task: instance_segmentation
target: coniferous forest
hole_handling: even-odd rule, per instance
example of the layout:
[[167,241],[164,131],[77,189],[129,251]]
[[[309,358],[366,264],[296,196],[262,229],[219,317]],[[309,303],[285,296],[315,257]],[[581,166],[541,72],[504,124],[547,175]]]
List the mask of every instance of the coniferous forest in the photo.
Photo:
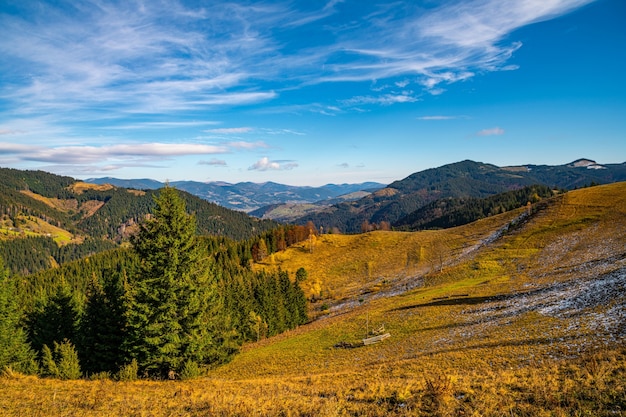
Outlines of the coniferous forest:
[[[4,262],[0,265],[0,314],[3,318],[0,327],[0,368],[9,367],[17,371],[67,379],[98,375],[128,380],[139,377],[162,378],[190,378],[200,375],[205,368],[227,361],[243,343],[277,334],[307,322],[306,300],[297,280],[291,279],[287,271],[255,272],[250,268],[253,257],[260,259],[297,238],[304,239],[304,227],[282,227],[252,239],[236,241],[226,237],[199,235],[196,217],[188,212],[185,202],[174,188],[165,187],[155,196],[152,214],[140,224],[127,247],[117,247],[64,263],[57,268],[48,268],[29,275],[9,273]],[[42,239],[24,239],[51,248],[56,244]],[[36,244],[28,250],[38,252]]]

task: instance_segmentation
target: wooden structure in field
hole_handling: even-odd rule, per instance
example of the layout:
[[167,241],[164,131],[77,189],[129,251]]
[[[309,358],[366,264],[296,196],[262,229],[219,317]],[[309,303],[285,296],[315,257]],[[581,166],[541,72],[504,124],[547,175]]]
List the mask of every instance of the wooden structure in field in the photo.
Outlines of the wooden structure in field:
[[377,343],[382,341],[390,337],[391,337],[390,333],[385,333],[383,334],[374,336],[363,339],[362,340],[364,344],[365,345],[369,345]]
[[379,328],[373,330],[370,334],[369,327],[369,312],[367,313],[366,332],[366,338],[362,339],[364,345],[369,345],[377,343],[382,341],[390,337],[390,333],[385,333],[385,327],[383,323]]

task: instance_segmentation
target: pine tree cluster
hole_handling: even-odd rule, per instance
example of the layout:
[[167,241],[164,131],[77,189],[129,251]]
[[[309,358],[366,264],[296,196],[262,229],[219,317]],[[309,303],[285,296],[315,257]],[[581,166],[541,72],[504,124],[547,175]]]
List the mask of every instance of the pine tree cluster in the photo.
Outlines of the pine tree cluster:
[[297,280],[291,280],[287,272],[257,273],[250,269],[252,247],[268,237],[238,243],[222,237],[198,237],[195,216],[187,214],[185,202],[174,188],[166,187],[155,198],[155,208],[133,239],[129,249],[116,249],[35,274],[23,279],[16,275],[11,278],[2,265],[0,285],[0,369],[7,367],[21,371],[66,379],[87,376],[107,375],[126,380],[142,376],[157,378],[186,378],[199,375],[205,367],[226,361],[236,353],[243,342],[276,334],[307,322],[306,300]]

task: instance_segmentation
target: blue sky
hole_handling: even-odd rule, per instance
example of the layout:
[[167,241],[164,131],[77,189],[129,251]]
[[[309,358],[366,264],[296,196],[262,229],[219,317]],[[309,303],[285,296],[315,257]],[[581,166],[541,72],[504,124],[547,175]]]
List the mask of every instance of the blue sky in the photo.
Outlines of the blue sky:
[[425,169],[467,159],[500,165],[563,164],[585,156],[600,163],[626,162],[626,3],[622,0],[440,0],[388,1],[335,0],[279,1],[103,1],[42,1],[4,0],[0,4],[0,167],[39,169],[76,178],[109,176],[169,180],[277,182],[298,185],[374,181],[388,183]]

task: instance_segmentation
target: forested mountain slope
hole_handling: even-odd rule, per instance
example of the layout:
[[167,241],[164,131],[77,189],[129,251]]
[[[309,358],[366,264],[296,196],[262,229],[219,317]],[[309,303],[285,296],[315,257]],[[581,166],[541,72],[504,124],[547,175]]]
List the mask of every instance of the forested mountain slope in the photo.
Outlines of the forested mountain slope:
[[[0,168],[0,254],[5,260],[11,271],[22,273],[28,273],[114,247],[124,241],[154,206],[154,196],[159,190],[138,191],[106,185],[87,184],[68,177],[59,176],[41,171],[28,171]],[[275,222],[253,218],[239,211],[234,211],[206,201],[182,191],[181,198],[185,201],[188,212],[196,214],[198,234],[224,236],[238,240],[250,238],[278,226]]]
[[449,198],[437,200],[422,207],[395,222],[392,226],[397,230],[413,231],[431,229],[445,229],[470,223],[474,221],[536,203],[542,199],[552,197],[555,192],[549,187],[542,185],[534,185],[484,198],[469,197],[465,198]]
[[614,164],[600,165],[588,160],[578,160],[566,165],[557,166],[531,165],[516,167],[500,167],[493,165],[467,160],[415,173],[359,200],[337,204],[320,212],[302,217],[296,221],[302,224],[309,221],[328,230],[336,229],[341,232],[350,233],[361,232],[363,223],[376,224],[386,223],[393,225],[405,216],[434,201],[447,198],[481,198],[522,188],[529,185],[538,184],[560,189],[570,189],[595,184],[611,183],[626,180],[626,164]]

